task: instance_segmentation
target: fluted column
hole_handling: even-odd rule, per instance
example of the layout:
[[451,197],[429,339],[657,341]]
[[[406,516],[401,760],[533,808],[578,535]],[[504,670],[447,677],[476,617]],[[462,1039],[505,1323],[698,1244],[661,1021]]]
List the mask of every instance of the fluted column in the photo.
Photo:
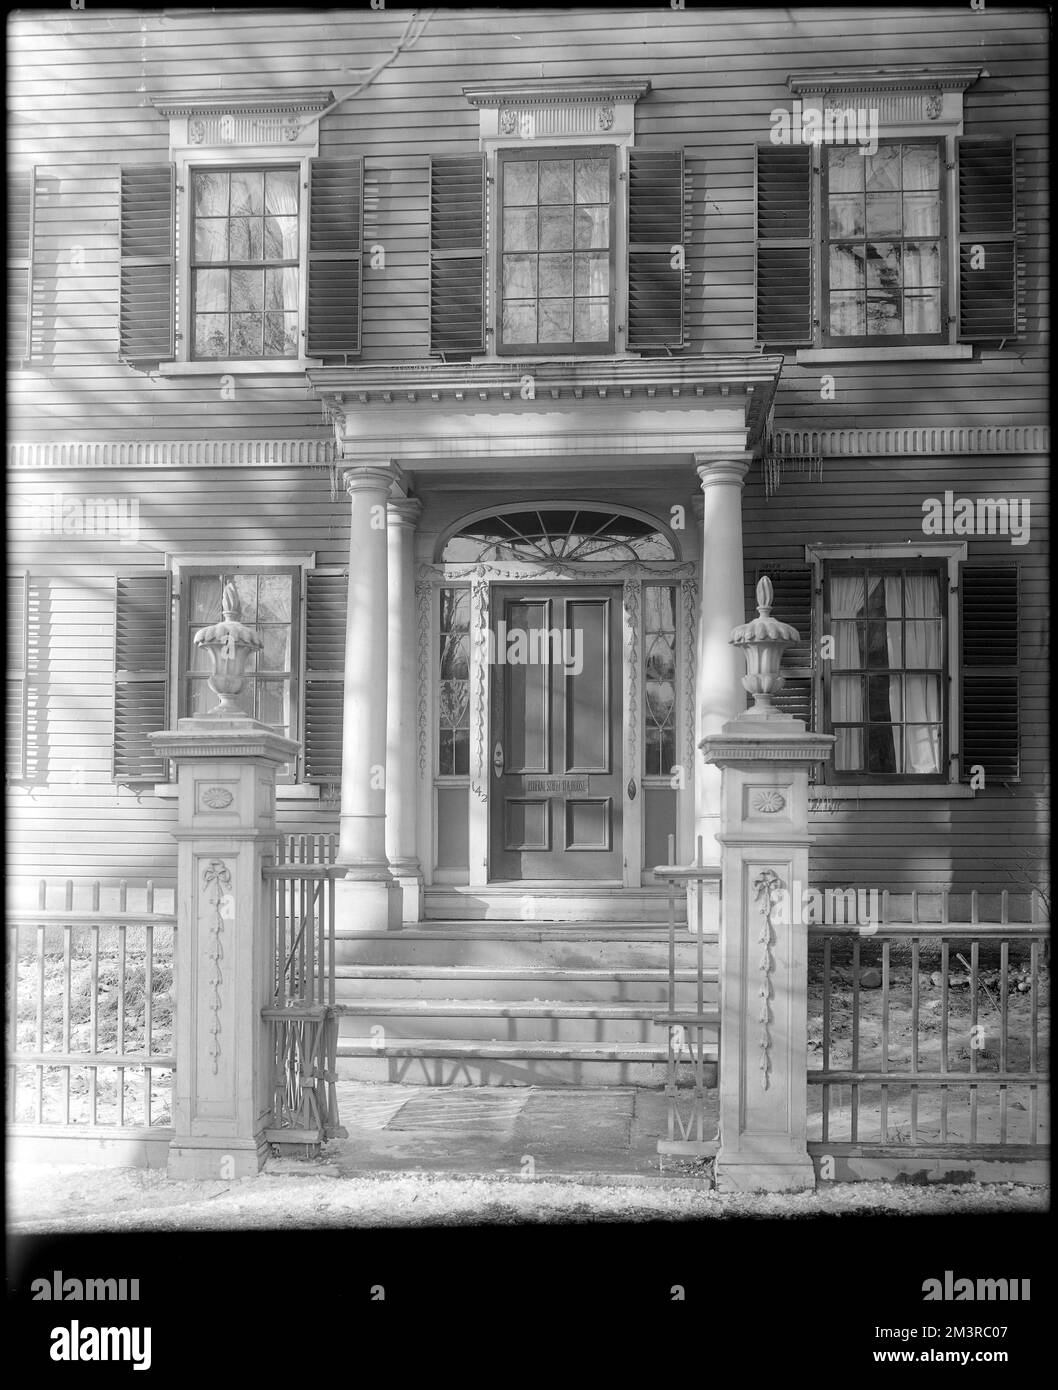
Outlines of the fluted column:
[[[730,643],[731,630],[745,619],[742,525],[742,491],[750,456],[734,454],[720,459],[696,453],[695,462],[703,494],[702,537],[702,563],[696,697],[698,717],[697,740],[717,732],[746,708],[746,695],[741,683],[745,665],[739,652]],[[720,830],[721,782],[719,767],[706,765],[696,780],[696,838],[701,835],[707,859],[717,856],[715,834]]]
[[384,461],[345,467],[342,476],[351,499],[348,610],[346,640],[341,807],[338,863],[346,868],[345,879],[338,884],[338,924],[366,930],[400,926],[400,893],[388,865],[386,846],[388,639],[388,497],[395,473]]
[[422,918],[423,880],[416,849],[416,623],[414,581],[414,536],[422,505],[416,499],[391,499],[388,508],[388,532],[389,624],[385,847],[390,869],[401,889],[403,922],[417,922]]

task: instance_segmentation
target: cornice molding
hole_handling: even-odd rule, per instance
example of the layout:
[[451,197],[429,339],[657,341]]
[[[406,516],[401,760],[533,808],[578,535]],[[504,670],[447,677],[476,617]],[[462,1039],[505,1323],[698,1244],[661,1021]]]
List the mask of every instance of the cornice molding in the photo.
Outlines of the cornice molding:
[[989,76],[985,69],[975,66],[936,64],[928,68],[913,65],[893,66],[852,70],[810,70],[791,74],[787,80],[788,90],[794,95],[837,92],[964,91],[982,76]]
[[778,430],[772,434],[768,450],[769,455],[783,457],[936,456],[972,454],[1050,454],[1050,428],[1044,425],[1017,426],[956,426],[909,428]]
[[479,109],[504,105],[520,106],[575,102],[637,101],[651,90],[650,79],[640,78],[617,79],[610,77],[574,79],[563,78],[509,79],[496,79],[464,86],[462,90],[469,104]]
[[334,101],[334,94],[328,89],[290,88],[268,89],[222,93],[212,92],[198,92],[157,96],[150,99],[155,109],[166,118],[236,114],[308,113],[322,110]]
[[318,439],[258,440],[215,440],[58,442],[50,441],[15,442],[8,445],[7,460],[9,470],[143,468],[211,468],[313,466],[327,466],[336,462],[339,456],[334,438],[332,434]]
[[[317,395],[338,402],[435,405],[443,401],[461,403],[496,400],[623,399],[627,398],[740,397],[762,386],[774,390],[783,363],[781,355],[748,354],[687,358],[495,361],[454,365],[439,363],[309,368],[305,376]],[[534,397],[522,396],[525,377],[532,378]]]

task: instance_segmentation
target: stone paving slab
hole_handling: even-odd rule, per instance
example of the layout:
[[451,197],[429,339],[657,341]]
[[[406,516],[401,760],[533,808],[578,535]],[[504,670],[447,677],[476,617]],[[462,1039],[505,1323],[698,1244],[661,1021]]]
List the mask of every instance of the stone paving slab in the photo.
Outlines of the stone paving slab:
[[[550,1089],[531,1087],[406,1087],[345,1081],[338,1086],[339,1115],[349,1136],[326,1145],[326,1164],[344,1178],[399,1172],[500,1177],[577,1175],[652,1182],[671,1180],[708,1181],[704,1165],[670,1158],[659,1161],[657,1139],[667,1133],[667,1103],[663,1092],[646,1088]],[[708,1133],[715,1132],[716,1114],[710,1114]]]

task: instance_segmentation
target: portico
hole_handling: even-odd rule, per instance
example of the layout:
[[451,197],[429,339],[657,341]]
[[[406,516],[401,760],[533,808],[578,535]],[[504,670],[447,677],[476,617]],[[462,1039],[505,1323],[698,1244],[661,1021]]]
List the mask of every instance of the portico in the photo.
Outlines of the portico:
[[[697,835],[714,859],[719,810],[719,773],[696,764],[695,746],[745,708],[740,671],[728,637],[745,612],[740,503],[743,481],[763,430],[781,359],[756,356],[718,359],[319,369],[309,375],[333,419],[351,511],[339,862],[347,868],[338,910],[360,929],[391,929],[425,917],[431,892],[515,889],[521,916],[535,916],[534,894],[566,887],[566,911],[576,921],[578,894],[651,891],[653,866],[667,857],[671,835],[678,859],[691,859]],[[538,639],[553,628],[583,642],[581,666],[493,661],[498,635],[515,625]]]

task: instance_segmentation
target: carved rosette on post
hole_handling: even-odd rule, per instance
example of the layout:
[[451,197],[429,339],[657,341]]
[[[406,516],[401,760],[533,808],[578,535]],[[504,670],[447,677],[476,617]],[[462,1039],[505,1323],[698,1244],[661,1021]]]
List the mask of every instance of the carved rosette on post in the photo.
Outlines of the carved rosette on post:
[[741,679],[743,687],[752,696],[754,704],[741,718],[746,719],[772,719],[785,717],[774,705],[772,697],[784,688],[785,680],[781,673],[782,657],[787,648],[801,640],[795,628],[772,617],[771,612],[774,595],[772,581],[764,575],[756,586],[758,616],[733,630],[730,641],[744,651],[747,664],[747,675]]
[[210,717],[244,716],[245,712],[235,702],[245,683],[245,670],[250,653],[263,649],[263,641],[256,632],[241,621],[241,605],[235,585],[230,581],[223,585],[221,622],[202,628],[194,637],[194,645],[203,647],[211,657],[212,673],[208,680],[209,688],[220,697],[220,703],[208,712]]

